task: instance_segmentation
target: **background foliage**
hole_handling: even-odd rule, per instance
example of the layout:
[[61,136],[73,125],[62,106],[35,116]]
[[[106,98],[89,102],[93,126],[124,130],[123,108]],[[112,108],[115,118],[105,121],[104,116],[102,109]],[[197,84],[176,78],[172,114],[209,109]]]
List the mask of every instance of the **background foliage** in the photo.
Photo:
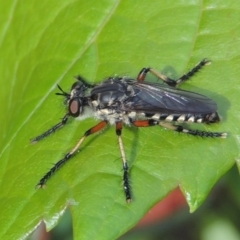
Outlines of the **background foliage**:
[[[235,162],[239,163],[239,108],[239,75],[240,6],[239,1],[150,1],[117,1],[113,0],[87,1],[64,0],[38,1],[6,1],[0,0],[0,81],[1,123],[0,150],[0,188],[1,196],[0,235],[2,239],[15,239],[27,237],[43,219],[49,229],[54,227],[64,210],[69,207],[73,218],[74,238],[79,239],[112,239],[119,236],[137,223],[147,210],[173,189],[179,185],[185,196],[191,211],[195,210],[204,200],[215,183]],[[151,66],[176,79],[206,56],[213,62],[182,88],[201,93],[213,98],[219,104],[219,112],[224,120],[219,124],[208,126],[190,126],[211,131],[227,131],[231,135],[226,139],[202,139],[175,133],[161,128],[140,129],[124,128],[123,139],[131,170],[131,184],[135,200],[130,204],[125,203],[122,187],[122,177],[121,162],[114,127],[109,128],[100,135],[93,136],[87,139],[79,154],[51,179],[46,190],[35,191],[34,187],[43,174],[71,148],[85,131],[96,123],[92,118],[83,122],[72,121],[64,128],[47,139],[35,145],[30,145],[29,140],[58,122],[65,112],[61,98],[55,96],[57,82],[67,91],[73,82],[72,76],[80,74],[92,82],[98,82],[112,74],[136,76],[142,67]],[[157,81],[151,75],[148,80]]]

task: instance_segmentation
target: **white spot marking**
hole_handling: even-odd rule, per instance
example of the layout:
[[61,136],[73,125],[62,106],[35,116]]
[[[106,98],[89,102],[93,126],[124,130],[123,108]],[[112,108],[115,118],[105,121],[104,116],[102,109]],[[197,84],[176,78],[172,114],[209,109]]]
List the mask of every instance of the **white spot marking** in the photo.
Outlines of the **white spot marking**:
[[174,116],[173,115],[169,115],[165,120],[166,121],[171,121],[169,122],[173,121]]
[[102,115],[103,114],[109,115],[110,113],[109,109],[105,108],[106,109],[102,109],[99,111]]
[[194,122],[195,119],[193,115],[192,118],[191,116],[188,120],[188,122]]
[[96,106],[94,107],[98,106],[98,102],[95,100],[93,101],[92,102],[93,106]]
[[185,115],[181,115],[177,120],[179,122],[184,122],[185,120]]
[[155,114],[150,118],[157,120],[161,119],[160,118],[160,114]]
[[128,115],[129,117],[134,118],[136,117],[136,112],[130,112]]

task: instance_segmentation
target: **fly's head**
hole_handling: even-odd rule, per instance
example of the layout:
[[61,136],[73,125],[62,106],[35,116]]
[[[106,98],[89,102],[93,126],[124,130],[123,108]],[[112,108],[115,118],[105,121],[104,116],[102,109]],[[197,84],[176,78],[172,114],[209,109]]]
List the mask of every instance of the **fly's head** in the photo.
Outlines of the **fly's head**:
[[70,93],[68,93],[62,90],[62,88],[58,85],[57,85],[61,92],[62,93],[56,93],[57,95],[61,95],[65,97],[65,103],[67,104],[68,108],[69,115],[73,117],[78,117],[83,114],[84,106],[88,105],[87,104],[87,99],[85,96],[86,90],[92,86],[88,84],[81,78],[79,77],[76,77],[77,80],[79,80],[72,85]]

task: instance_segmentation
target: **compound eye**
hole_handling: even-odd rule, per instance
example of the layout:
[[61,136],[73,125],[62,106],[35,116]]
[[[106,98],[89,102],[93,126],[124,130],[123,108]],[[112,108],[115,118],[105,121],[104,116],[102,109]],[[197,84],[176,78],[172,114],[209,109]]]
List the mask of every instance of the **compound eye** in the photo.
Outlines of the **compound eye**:
[[69,111],[70,115],[74,117],[78,117],[82,112],[82,105],[80,99],[74,98],[70,100],[69,103]]

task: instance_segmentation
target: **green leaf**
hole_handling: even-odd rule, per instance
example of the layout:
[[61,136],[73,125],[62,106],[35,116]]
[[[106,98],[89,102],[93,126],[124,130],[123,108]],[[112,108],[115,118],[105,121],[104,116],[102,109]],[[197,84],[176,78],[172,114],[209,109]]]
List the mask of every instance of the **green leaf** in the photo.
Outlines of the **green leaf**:
[[[239,133],[240,107],[239,103],[240,49],[240,5],[238,0],[229,2],[203,1],[116,1],[110,0],[88,1],[64,0],[38,1],[8,1],[0,0],[0,79],[1,83],[0,94],[1,107],[0,168],[1,216],[0,239],[17,239],[27,237],[43,219],[49,229],[53,228],[65,209],[69,207],[72,214],[75,239],[115,239],[136,224],[149,209],[176,187],[180,185],[192,212],[202,203],[211,189],[221,176],[232,167],[236,160],[239,165]],[[66,112],[61,98],[54,95],[57,83],[67,91],[73,83],[73,76],[80,74],[91,82],[100,82],[106,77],[114,74],[136,76],[142,67],[151,66],[173,78],[177,78],[205,57],[212,59],[212,65],[206,67],[182,88],[209,96],[217,102],[222,120],[219,124],[207,125],[191,125],[190,128],[211,131],[226,131],[230,136],[226,139],[204,139],[177,133],[158,127],[139,129],[127,127],[123,129],[123,138],[125,149],[131,168],[131,185],[134,197],[132,204],[126,204],[122,187],[122,165],[114,126],[101,133],[86,139],[78,155],[74,158],[52,177],[45,190],[33,188],[46,171],[74,146],[85,131],[97,123],[94,119],[87,119],[81,122],[72,119],[65,127],[48,138],[32,146],[28,141],[59,122]],[[154,77],[149,76],[149,80],[156,81]]]

